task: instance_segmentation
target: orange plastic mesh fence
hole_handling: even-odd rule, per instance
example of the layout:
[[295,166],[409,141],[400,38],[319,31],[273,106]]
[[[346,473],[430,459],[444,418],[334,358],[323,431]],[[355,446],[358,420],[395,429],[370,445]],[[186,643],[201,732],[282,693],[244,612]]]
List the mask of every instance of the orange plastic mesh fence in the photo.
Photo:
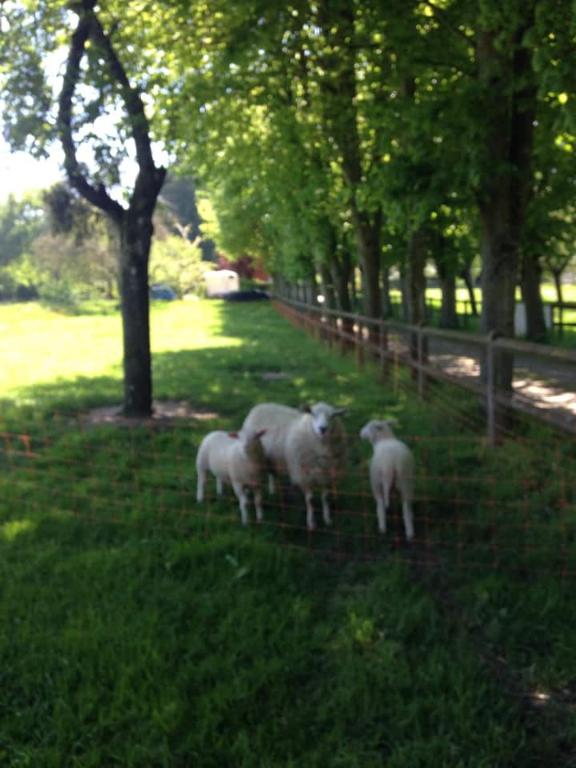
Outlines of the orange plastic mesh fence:
[[[330,492],[332,525],[323,522],[319,493],[315,497],[316,529],[308,530],[303,493],[281,478],[273,495],[269,493],[264,479],[264,520],[256,524],[252,499],[249,505],[249,530],[283,546],[321,553],[331,557],[367,560],[391,558],[448,567],[515,570],[522,572],[550,572],[567,577],[576,575],[576,467],[561,441],[546,447],[526,441],[488,450],[483,438],[402,436],[415,455],[414,540],[406,541],[400,496],[394,491],[388,513],[386,534],[379,533],[368,471],[371,448],[349,434],[350,456],[346,473],[334,478]],[[71,428],[47,440],[24,434],[0,433],[0,533],[21,530],[24,536],[48,519],[58,521],[72,519],[90,526],[118,525],[128,529],[161,529],[188,536],[209,536],[230,526],[241,527],[238,503],[229,487],[221,498],[217,498],[213,479],[208,480],[204,503],[196,502],[195,444],[188,429],[176,428],[179,440],[168,439],[166,431],[125,428],[110,441],[110,428]],[[543,449],[547,455],[545,464],[541,459]]]

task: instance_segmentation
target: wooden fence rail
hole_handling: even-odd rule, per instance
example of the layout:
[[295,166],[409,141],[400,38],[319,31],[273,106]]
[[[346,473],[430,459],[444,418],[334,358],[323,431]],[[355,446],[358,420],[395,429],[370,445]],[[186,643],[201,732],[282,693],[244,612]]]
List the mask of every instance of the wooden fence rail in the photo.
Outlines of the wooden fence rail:
[[[449,382],[474,393],[484,405],[487,437],[491,444],[496,443],[499,433],[498,409],[511,409],[536,417],[572,433],[576,433],[576,418],[570,420],[556,411],[543,411],[534,400],[523,399],[515,393],[500,391],[497,385],[497,357],[499,353],[508,353],[514,365],[517,359],[539,359],[545,370],[547,365],[564,368],[566,381],[572,379],[576,403],[576,351],[501,337],[491,334],[477,334],[435,328],[423,325],[410,325],[394,320],[381,320],[350,312],[344,312],[276,296],[280,306],[311,333],[330,345],[339,344],[341,349],[354,349],[359,366],[367,357],[378,361],[384,374],[391,364],[408,366],[412,371],[420,397],[425,397],[427,379]],[[448,355],[459,356],[473,362],[474,374],[466,376],[456,374],[430,361],[429,346],[434,342],[442,344],[449,350]]]

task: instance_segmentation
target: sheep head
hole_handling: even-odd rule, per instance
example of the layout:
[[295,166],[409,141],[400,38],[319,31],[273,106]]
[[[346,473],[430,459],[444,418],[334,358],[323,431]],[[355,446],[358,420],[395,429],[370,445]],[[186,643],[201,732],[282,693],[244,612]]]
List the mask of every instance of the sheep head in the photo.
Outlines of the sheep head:
[[322,402],[318,402],[313,405],[306,407],[305,412],[309,413],[311,418],[312,427],[316,435],[321,438],[327,437],[331,432],[335,418],[346,413],[346,408],[337,408],[326,403]]
[[371,420],[360,430],[360,438],[367,440],[372,444],[374,444],[384,439],[392,439],[396,437],[391,425],[397,425],[398,422],[394,419],[390,419],[386,420]]

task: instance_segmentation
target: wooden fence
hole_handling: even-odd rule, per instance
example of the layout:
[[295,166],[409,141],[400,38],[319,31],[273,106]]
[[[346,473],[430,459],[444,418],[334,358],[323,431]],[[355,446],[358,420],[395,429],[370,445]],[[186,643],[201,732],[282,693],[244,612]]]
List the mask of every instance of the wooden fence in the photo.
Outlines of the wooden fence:
[[[487,438],[494,445],[500,433],[500,414],[509,409],[533,416],[571,433],[576,433],[576,351],[516,340],[497,336],[439,329],[423,325],[410,325],[394,320],[382,320],[326,308],[276,296],[277,306],[285,315],[331,346],[338,345],[342,351],[354,349],[359,366],[368,358],[378,362],[385,376],[392,365],[406,365],[412,370],[419,396],[424,398],[428,380],[440,380],[462,387],[475,394],[484,406]],[[512,392],[499,390],[497,383],[497,363],[503,352],[514,367],[515,386]],[[573,409],[553,406],[555,394],[550,397],[551,405],[545,402],[542,391],[547,385],[553,393],[566,390],[566,400],[573,396]],[[534,370],[538,384],[531,386]]]

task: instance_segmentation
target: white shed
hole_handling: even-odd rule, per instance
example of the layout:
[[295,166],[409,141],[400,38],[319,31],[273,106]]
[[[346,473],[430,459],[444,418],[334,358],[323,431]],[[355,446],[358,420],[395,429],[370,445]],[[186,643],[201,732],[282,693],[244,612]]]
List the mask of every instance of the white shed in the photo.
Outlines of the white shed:
[[238,273],[232,270],[222,269],[221,270],[207,271],[204,275],[206,286],[206,297],[212,297],[239,290],[239,278]]

